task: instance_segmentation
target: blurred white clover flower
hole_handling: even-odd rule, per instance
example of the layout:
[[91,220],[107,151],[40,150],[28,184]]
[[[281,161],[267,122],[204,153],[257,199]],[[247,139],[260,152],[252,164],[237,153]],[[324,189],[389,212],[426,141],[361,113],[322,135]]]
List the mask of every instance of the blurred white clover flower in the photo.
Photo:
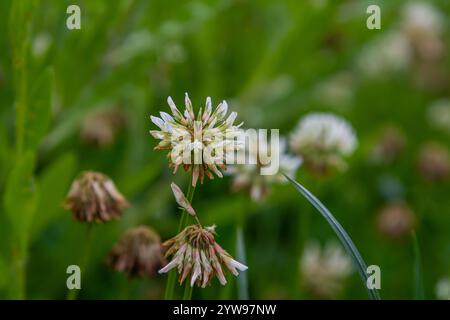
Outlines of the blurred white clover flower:
[[358,69],[365,75],[369,77],[376,77],[385,75],[388,72],[398,72],[407,69],[411,63],[413,55],[413,52],[408,40],[404,33],[397,31],[391,31],[375,39],[364,47],[356,60]]
[[354,78],[353,74],[349,72],[344,71],[334,75],[320,83],[315,89],[314,92],[315,99],[326,105],[336,107],[344,107],[349,105],[353,97],[354,93]]
[[227,117],[228,106],[226,101],[221,102],[214,111],[212,108],[211,98],[207,97],[204,112],[201,107],[196,117],[191,101],[187,93],[185,94],[185,111],[181,114],[170,96],[167,101],[173,115],[164,112],[160,112],[160,118],[151,116],[151,121],[158,126],[160,130],[151,130],[150,133],[155,138],[161,140],[155,149],[164,150],[168,150],[169,167],[174,168],[174,174],[181,165],[187,171],[192,170],[192,185],[196,186],[197,181],[203,182],[205,175],[213,180],[213,173],[218,176],[222,177],[221,169],[226,169],[225,162],[227,154],[237,151],[241,147],[235,138],[240,135],[239,127],[243,124],[233,125],[238,113],[233,112]]
[[32,55],[36,58],[40,58],[44,56],[48,51],[48,50],[52,44],[52,38],[50,34],[46,33],[43,32],[38,34],[33,38],[31,52],[32,50]]
[[[288,154],[286,148],[286,139],[283,138],[279,139],[279,143],[275,143],[272,145],[265,139],[260,139],[255,135],[249,135],[246,147],[240,150],[238,156],[248,156],[247,160],[245,164],[240,164],[228,167],[226,172],[233,176],[232,188],[234,191],[247,190],[254,201],[263,201],[269,193],[271,184],[283,183],[287,182],[282,173],[284,173],[291,177],[294,176],[298,168],[302,162],[301,158],[294,156]],[[260,158],[262,154],[273,160],[277,157],[278,165],[278,171],[274,174],[262,175],[260,170],[273,164],[269,163],[263,163]],[[242,135],[238,138],[244,143],[242,140],[246,136]]]
[[306,245],[300,261],[300,268],[303,284],[308,291],[317,296],[324,298],[333,298],[342,290],[345,279],[353,273],[352,261],[337,243],[333,242],[328,242],[322,249],[317,242],[311,242]]
[[402,9],[402,15],[401,26],[403,30],[412,36],[426,36],[440,34],[444,30],[445,24],[445,17],[440,11],[431,4],[423,1],[409,2]]
[[441,99],[436,101],[431,104],[427,111],[428,118],[431,125],[436,128],[450,133],[450,99]]
[[435,287],[435,294],[437,298],[437,299],[444,300],[450,300],[450,279],[449,277],[446,277],[439,279]]
[[307,166],[316,173],[322,174],[328,172],[329,168],[345,169],[346,165],[342,157],[352,154],[357,145],[357,138],[353,129],[347,121],[331,113],[311,113],[300,120],[290,137],[290,146],[292,150],[303,158]]
[[441,37],[445,26],[445,16],[436,8],[432,4],[423,2],[412,2],[405,5],[402,10],[402,15],[400,25],[401,30],[403,31],[408,38],[411,44],[417,51],[416,51],[421,58],[425,60],[434,60],[441,57],[444,47]]

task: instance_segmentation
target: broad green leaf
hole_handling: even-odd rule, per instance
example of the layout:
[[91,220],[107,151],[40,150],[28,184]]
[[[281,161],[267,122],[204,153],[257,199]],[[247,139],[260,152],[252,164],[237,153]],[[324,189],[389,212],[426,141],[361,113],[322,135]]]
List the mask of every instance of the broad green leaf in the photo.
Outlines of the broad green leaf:
[[380,300],[378,290],[374,289],[368,289],[367,284],[368,277],[366,272],[367,270],[367,266],[352,240],[347,233],[340,224],[326,207],[312,194],[304,187],[300,184],[291,178],[286,175],[284,175],[290,183],[292,183],[303,196],[317,209],[329,224],[340,240],[349,255],[352,259],[354,264],[360,275],[363,282],[364,286],[368,291],[369,297],[374,300]]
[[51,68],[47,68],[44,72],[37,80],[32,87],[29,99],[29,105],[26,116],[25,135],[25,150],[33,150],[37,149],[45,134],[46,134],[51,122],[52,106],[52,94],[53,72]]
[[39,203],[33,221],[32,232],[33,236],[37,236],[42,229],[53,220],[63,211],[62,204],[65,196],[68,191],[76,166],[76,158],[74,154],[69,152],[65,154],[55,161],[43,172],[38,181],[39,190],[41,191],[39,199]]
[[4,204],[7,218],[11,224],[13,237],[18,240],[18,245],[21,249],[25,249],[29,238],[30,229],[32,218],[38,202],[38,193],[37,186],[34,180],[33,173],[35,161],[35,155],[31,152],[29,152],[16,163],[9,176],[4,196]]

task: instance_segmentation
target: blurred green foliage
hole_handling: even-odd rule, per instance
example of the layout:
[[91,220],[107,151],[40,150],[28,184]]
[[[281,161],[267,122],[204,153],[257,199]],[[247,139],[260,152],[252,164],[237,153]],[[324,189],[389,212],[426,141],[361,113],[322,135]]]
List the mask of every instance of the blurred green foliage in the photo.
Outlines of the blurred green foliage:
[[[219,0],[191,1],[156,1],[133,0],[109,1],[0,0],[0,188],[3,204],[0,208],[0,297],[59,298],[66,297],[66,267],[80,262],[86,238],[85,226],[75,221],[62,205],[72,179],[82,170],[102,171],[111,177],[132,204],[121,220],[94,227],[92,254],[88,268],[83,274],[81,298],[162,298],[166,276],[131,281],[107,268],[104,258],[126,228],[143,224],[151,225],[165,239],[174,236],[178,226],[179,214],[170,190],[171,180],[187,187],[188,176],[182,172],[172,176],[162,153],[151,150],[156,144],[147,131],[155,126],[148,120],[149,115],[168,110],[165,100],[170,94],[179,105],[187,91],[196,106],[203,105],[206,96],[211,96],[214,104],[225,98],[248,127],[277,128],[287,136],[302,115],[312,111],[332,111],[351,121],[358,135],[359,146],[346,171],[323,178],[312,175],[302,167],[296,177],[328,206],[351,236],[367,263],[382,267],[382,298],[414,298],[414,248],[411,236],[395,242],[382,236],[376,229],[377,211],[393,197],[401,199],[411,207],[417,219],[417,236],[421,252],[425,298],[434,298],[434,286],[439,278],[450,275],[450,185],[448,181],[433,183],[425,181],[417,172],[417,155],[421,144],[431,140],[450,146],[450,136],[434,128],[425,120],[429,103],[450,96],[448,83],[441,86],[419,87],[410,72],[388,73],[374,79],[357,76],[351,87],[353,94],[351,101],[338,105],[316,98],[315,90],[320,83],[338,73],[348,71],[358,75],[355,61],[366,44],[396,26],[400,10],[409,1]],[[245,230],[250,296],[257,299],[312,298],[301,286],[299,261],[305,242],[311,239],[323,241],[336,238],[328,226],[291,185],[274,186],[270,197],[262,204],[252,203],[247,196],[230,192],[230,177],[207,182],[196,191],[194,206],[205,224],[217,224],[220,244],[234,254],[234,225],[243,213],[248,219]],[[96,112],[115,109],[124,114],[125,124],[111,145],[101,148],[85,144],[79,136],[84,120]],[[402,129],[406,138],[406,148],[396,161],[378,164],[371,161],[371,152],[381,129],[392,124]],[[223,289],[216,283],[206,290],[194,290],[194,298],[235,298],[237,293],[234,279]],[[366,299],[366,293],[355,272],[338,298]],[[366,6],[376,3],[382,8],[382,30],[366,29]],[[79,4],[82,14],[81,30],[67,30],[65,23],[68,4]],[[450,2],[435,0],[434,4],[449,21]],[[450,60],[447,54],[439,67],[450,77]],[[450,50],[450,41],[445,41],[445,51]]]

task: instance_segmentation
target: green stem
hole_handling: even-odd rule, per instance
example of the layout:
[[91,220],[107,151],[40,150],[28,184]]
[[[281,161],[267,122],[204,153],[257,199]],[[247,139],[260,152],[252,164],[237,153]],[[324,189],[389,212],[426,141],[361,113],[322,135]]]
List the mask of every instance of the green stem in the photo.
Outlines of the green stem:
[[13,266],[16,275],[14,287],[12,291],[12,296],[14,299],[23,300],[25,299],[26,277],[26,250],[19,249],[18,251],[14,250],[12,258],[13,260]]
[[[247,263],[245,246],[244,229],[244,225],[245,221],[241,221],[237,226],[236,231],[236,256],[238,261],[244,264]],[[249,298],[248,280],[247,276],[247,272],[243,272],[237,277],[238,295],[238,300],[248,300]]]
[[[172,300],[174,295],[175,286],[177,274],[175,269],[169,272],[167,283],[166,286],[164,300]],[[178,234],[185,228],[188,223],[189,214],[183,209],[181,213],[181,217],[178,229]],[[194,195],[195,189],[192,185],[192,181],[191,181],[188,188],[187,197],[188,200],[191,204]],[[185,289],[185,295],[191,297],[192,293],[192,289],[191,288],[190,293],[186,293],[188,290],[186,287]],[[186,282],[186,285],[189,286],[188,282]]]
[[[87,269],[91,248],[92,237],[93,231],[92,233],[93,225],[88,223],[87,228],[87,233],[85,245],[80,269],[82,273],[82,279],[83,279],[86,268]],[[76,300],[78,296],[78,294],[81,289],[80,290],[74,289],[68,291],[66,299],[69,300]]]

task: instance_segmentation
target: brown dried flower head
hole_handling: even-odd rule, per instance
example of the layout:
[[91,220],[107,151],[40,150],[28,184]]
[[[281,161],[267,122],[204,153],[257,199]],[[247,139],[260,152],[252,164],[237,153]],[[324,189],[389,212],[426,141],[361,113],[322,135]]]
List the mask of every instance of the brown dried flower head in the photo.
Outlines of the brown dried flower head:
[[447,180],[450,176],[450,154],[448,150],[442,145],[434,142],[430,142],[423,146],[419,152],[418,163],[418,167],[419,171],[423,177],[427,180],[432,181],[442,181]]
[[399,239],[408,235],[414,228],[416,221],[415,216],[412,210],[405,203],[399,202],[395,202],[385,205],[380,211],[377,220],[377,226],[380,233],[389,238],[394,239]]
[[136,277],[153,276],[165,263],[165,259],[163,258],[161,242],[159,235],[156,232],[149,228],[144,226],[129,229],[120,240],[113,248],[109,254],[107,262],[110,267],[116,271],[123,272],[130,277]]
[[120,217],[124,208],[128,207],[128,203],[123,195],[117,190],[113,181],[104,174],[96,172],[83,172],[72,184],[69,192],[66,198],[65,207],[73,212],[75,219],[84,222],[104,222]]
[[180,284],[190,276],[190,286],[196,285],[203,288],[210,283],[213,277],[216,276],[221,284],[225,285],[227,282],[224,274],[223,267],[226,267],[233,275],[238,276],[238,270],[243,271],[247,270],[247,266],[243,265],[232,258],[219,244],[215,242],[214,235],[215,226],[208,227],[204,228],[198,225],[190,225],[175,237],[163,243],[163,247],[167,247],[166,257],[173,256],[171,261],[163,268],[158,273],[165,273],[174,268],[177,268]]
[[80,136],[83,142],[87,144],[99,147],[106,147],[114,143],[117,135],[124,125],[125,123],[124,115],[118,110],[113,109],[95,113],[87,116],[82,125],[80,133]]

